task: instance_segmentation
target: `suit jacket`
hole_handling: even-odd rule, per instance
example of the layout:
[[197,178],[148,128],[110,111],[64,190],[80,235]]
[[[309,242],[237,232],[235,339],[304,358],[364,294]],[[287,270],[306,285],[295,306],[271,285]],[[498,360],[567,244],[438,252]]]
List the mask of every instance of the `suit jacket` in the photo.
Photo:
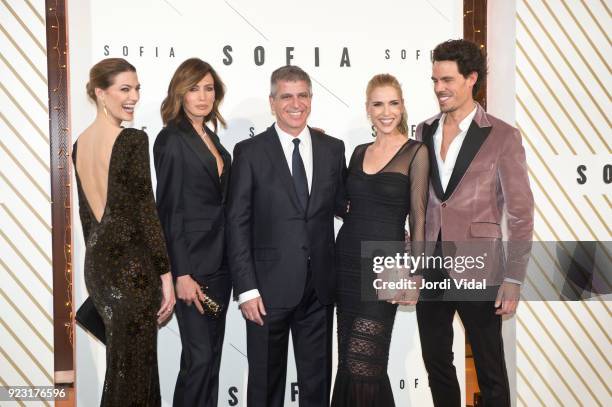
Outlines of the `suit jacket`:
[[156,192],[158,212],[165,235],[171,263],[171,268],[174,278],[184,275],[205,276],[217,272],[225,261],[225,220],[224,207],[226,199],[226,193],[230,172],[231,158],[215,133],[204,127],[223,159],[224,167],[221,177],[219,177],[215,158],[190,123],[184,119],[176,123],[168,124],[157,136],[153,149],[155,169],[157,176],[157,188]]
[[333,303],[335,286],[334,255],[334,215],[345,203],[343,180],[346,169],[343,142],[339,140],[311,129],[313,164],[313,177],[309,201],[306,210],[302,208],[295,189],[292,176],[277,133],[273,125],[263,133],[235,145],[233,174],[229,189],[228,218],[228,239],[229,261],[235,295],[257,288],[262,296],[265,305],[269,307],[294,307],[301,300],[310,266],[312,282],[320,303],[327,304]]
[[[517,129],[487,113],[479,104],[460,151],[447,188],[443,191],[438,170],[433,139],[441,114],[435,116],[418,125],[415,138],[423,141],[429,148],[431,166],[430,191],[426,220],[426,241],[434,242],[440,238],[444,242],[454,242],[458,255],[476,249],[472,242],[494,242],[494,248],[486,262],[487,266],[482,272],[486,273],[488,285],[498,285],[506,278],[523,281],[529,258],[533,229],[534,202],[529,182],[525,155],[520,133]],[[506,237],[509,242],[504,255],[502,244],[502,216],[506,212]]]

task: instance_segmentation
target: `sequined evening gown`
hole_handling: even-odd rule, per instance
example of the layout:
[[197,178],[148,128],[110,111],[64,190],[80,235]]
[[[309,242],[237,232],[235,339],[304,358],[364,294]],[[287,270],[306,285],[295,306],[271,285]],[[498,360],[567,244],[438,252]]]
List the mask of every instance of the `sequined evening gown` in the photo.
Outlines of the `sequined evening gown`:
[[162,299],[160,275],[170,271],[165,243],[157,213],[151,184],[149,160],[148,137],[143,131],[127,128],[119,133],[112,148],[108,172],[106,205],[100,222],[96,219],[84,193],[76,168],[78,142],[74,144],[72,156],[76,175],[79,199],[79,211],[86,246],[84,272],[86,286],[96,308],[104,321],[106,332],[106,371],[101,406],[157,406],[161,405],[157,360],[157,313]]
[[[346,182],[346,189],[350,204],[350,209],[338,234],[336,246],[337,274],[338,370],[333,391],[332,406],[358,407],[363,406],[380,407],[395,406],[387,369],[390,342],[397,306],[384,301],[363,301],[361,273],[361,241],[405,241],[405,222],[409,214],[410,235],[413,242],[423,242],[427,201],[429,168],[427,147],[419,142],[410,139],[398,151],[385,167],[375,174],[368,174],[363,171],[363,161],[366,150],[372,143],[357,146],[350,160]],[[377,297],[372,287],[372,300]]]

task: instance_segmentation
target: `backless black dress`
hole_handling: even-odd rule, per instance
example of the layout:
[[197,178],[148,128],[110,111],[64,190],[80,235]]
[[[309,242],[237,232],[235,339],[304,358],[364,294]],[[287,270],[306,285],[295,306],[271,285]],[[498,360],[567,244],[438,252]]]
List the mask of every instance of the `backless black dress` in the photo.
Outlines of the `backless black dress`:
[[89,205],[76,170],[77,142],[73,147],[72,156],[76,175],[79,199],[79,211],[86,246],[84,272],[86,286],[96,308],[104,321],[106,332],[106,371],[101,406],[157,406],[161,405],[157,360],[157,314],[162,300],[160,275],[170,271],[166,248],[156,208],[151,184],[149,159],[148,136],[141,130],[125,128],[118,135],[112,148],[108,174],[107,201],[101,220],[96,219]]

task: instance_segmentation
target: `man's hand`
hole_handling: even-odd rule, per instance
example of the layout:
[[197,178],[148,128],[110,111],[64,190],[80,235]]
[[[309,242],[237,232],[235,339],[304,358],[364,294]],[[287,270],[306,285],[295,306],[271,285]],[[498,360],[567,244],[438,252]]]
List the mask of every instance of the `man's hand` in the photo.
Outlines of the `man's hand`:
[[494,306],[497,308],[496,313],[498,315],[511,315],[515,313],[520,297],[520,285],[515,283],[504,281],[500,287],[498,292]]
[[204,310],[201,301],[205,300],[205,296],[201,290],[200,285],[189,275],[184,275],[177,278],[176,285],[176,294],[179,299],[184,301],[188,306],[195,305],[198,311],[202,314],[204,314]]
[[261,295],[260,296],[247,301],[246,301],[239,306],[245,319],[249,320],[261,326],[264,324],[263,317],[266,313]]

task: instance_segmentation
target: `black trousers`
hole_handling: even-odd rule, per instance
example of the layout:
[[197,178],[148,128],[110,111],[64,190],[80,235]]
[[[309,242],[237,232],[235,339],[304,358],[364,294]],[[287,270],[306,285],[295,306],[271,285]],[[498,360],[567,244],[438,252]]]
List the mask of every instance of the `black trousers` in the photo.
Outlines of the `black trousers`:
[[177,300],[175,309],[181,337],[182,349],[180,363],[180,370],[177,378],[173,401],[173,407],[217,407],[218,393],[219,373],[224,335],[226,313],[231,291],[231,282],[229,274],[226,270],[221,270],[213,275],[201,278],[195,277],[199,283],[208,286],[208,294],[223,305],[223,313],[217,318],[200,314],[194,305],[188,306],[183,300]]
[[472,347],[479,386],[484,406],[510,407],[510,394],[501,333],[502,317],[495,314],[494,301],[426,301],[418,301],[416,308],[422,352],[428,376],[430,388],[435,407],[455,407],[462,406],[463,402],[460,398],[460,389],[453,361],[453,329],[452,325],[455,312],[459,314]]
[[304,294],[299,304],[294,308],[267,309],[263,327],[247,320],[247,349],[249,365],[247,396],[248,407],[280,407],[284,405],[289,333],[291,332],[297,371],[300,407],[329,407],[331,380],[331,372],[333,305],[324,305],[320,303],[308,277]]

